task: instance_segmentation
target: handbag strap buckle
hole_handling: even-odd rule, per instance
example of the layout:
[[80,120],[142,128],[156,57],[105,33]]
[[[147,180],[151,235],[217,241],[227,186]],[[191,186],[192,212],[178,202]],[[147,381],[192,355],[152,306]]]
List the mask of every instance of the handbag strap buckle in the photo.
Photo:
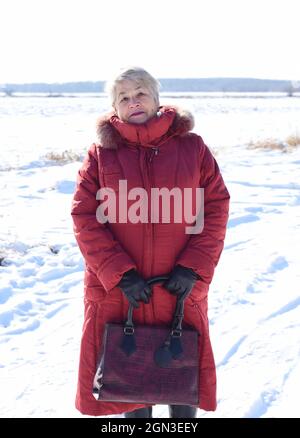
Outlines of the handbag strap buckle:
[[182,335],[182,330],[180,329],[172,329],[171,334],[172,337],[181,337]]
[[124,329],[124,334],[127,335],[133,335],[134,333],[134,327],[132,326],[125,326]]

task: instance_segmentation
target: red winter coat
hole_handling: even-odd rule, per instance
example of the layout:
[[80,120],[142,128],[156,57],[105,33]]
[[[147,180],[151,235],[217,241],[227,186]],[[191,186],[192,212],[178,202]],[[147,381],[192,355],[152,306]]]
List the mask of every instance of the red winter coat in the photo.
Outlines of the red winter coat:
[[[215,160],[200,136],[189,132],[194,126],[191,114],[180,112],[173,108],[163,107],[158,116],[141,125],[131,124],[119,120],[116,115],[108,115],[99,120],[98,127],[99,143],[91,146],[79,172],[72,207],[75,235],[86,264],[84,281],[85,307],[83,332],[81,346],[76,408],[82,413],[96,416],[122,413],[146,406],[138,404],[96,401],[92,394],[92,384],[105,322],[124,322],[128,307],[128,302],[120,288],[116,287],[125,271],[135,267],[145,279],[158,275],[169,273],[176,264],[191,268],[201,277],[186,300],[184,322],[196,328],[201,334],[199,348],[200,373],[199,378],[200,409],[216,410],[216,377],[214,360],[209,335],[207,312],[207,297],[209,285],[222,250],[228,216],[229,195]],[[95,198],[99,187],[113,188],[118,195],[118,180],[127,180],[128,188],[141,187],[146,189],[149,197],[151,187],[166,188],[204,187],[204,230],[199,234],[186,234],[186,223],[154,223],[150,220],[146,223],[101,223],[97,221],[96,211],[100,201]],[[134,314],[135,322],[142,324],[169,324],[174,310],[175,297],[160,285],[155,285],[149,305],[141,302]],[[128,201],[128,207],[137,200]]]

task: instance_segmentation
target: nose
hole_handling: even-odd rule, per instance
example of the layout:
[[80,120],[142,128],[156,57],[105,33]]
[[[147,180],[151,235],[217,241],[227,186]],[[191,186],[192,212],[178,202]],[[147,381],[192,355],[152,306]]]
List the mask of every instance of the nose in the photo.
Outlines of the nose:
[[139,106],[140,104],[140,102],[138,98],[134,97],[133,96],[130,100],[129,105],[131,108],[134,107]]

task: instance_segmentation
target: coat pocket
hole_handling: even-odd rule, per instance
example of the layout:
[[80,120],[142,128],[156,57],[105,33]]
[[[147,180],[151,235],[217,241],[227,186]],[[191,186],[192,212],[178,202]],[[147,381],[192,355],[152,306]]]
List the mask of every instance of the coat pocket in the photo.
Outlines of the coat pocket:
[[85,271],[84,280],[84,292],[86,299],[90,300],[91,301],[96,301],[100,302],[105,299],[107,293],[99,280],[93,271],[88,267],[87,267]]
[[198,316],[202,324],[204,324],[205,330],[208,330],[208,306],[207,297],[204,298],[200,300],[201,299],[196,299],[191,295],[187,298],[186,303],[187,306],[186,309],[192,309]]
[[102,171],[103,180],[105,188],[109,188],[116,192],[120,191],[119,190],[119,181],[123,179],[121,168],[115,163],[107,165],[102,169]]

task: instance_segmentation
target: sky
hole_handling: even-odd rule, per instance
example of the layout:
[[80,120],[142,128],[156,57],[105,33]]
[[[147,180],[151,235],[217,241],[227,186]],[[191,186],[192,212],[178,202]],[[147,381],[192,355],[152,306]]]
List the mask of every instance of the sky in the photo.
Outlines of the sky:
[[0,29],[0,83],[59,82],[107,80],[121,68],[131,65],[143,66],[156,78],[173,77],[247,77],[300,80],[300,64],[299,49],[300,33],[297,0],[116,0],[112,1],[82,0],[1,0],[0,7],[1,24]]

